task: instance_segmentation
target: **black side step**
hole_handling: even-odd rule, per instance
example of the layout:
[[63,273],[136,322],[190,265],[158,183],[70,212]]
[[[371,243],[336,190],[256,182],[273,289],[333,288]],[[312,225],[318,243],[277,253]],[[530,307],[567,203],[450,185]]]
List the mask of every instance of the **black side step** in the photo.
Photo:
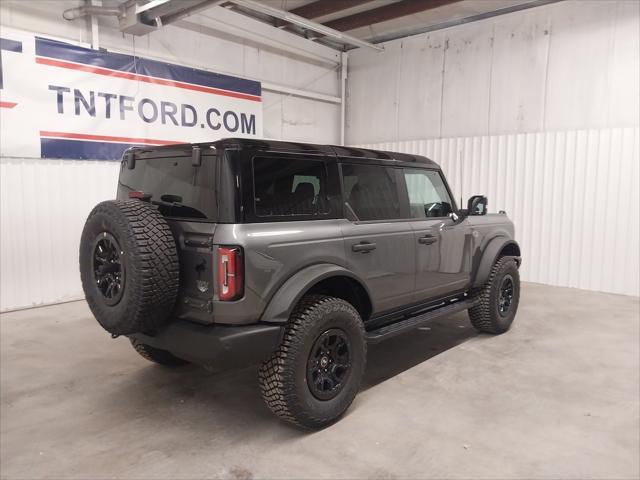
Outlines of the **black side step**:
[[434,309],[424,313],[385,326],[371,331],[367,332],[367,338],[370,343],[378,343],[389,338],[393,337],[422,326],[432,320],[438,318],[446,316],[471,308],[476,301],[472,299],[460,301]]

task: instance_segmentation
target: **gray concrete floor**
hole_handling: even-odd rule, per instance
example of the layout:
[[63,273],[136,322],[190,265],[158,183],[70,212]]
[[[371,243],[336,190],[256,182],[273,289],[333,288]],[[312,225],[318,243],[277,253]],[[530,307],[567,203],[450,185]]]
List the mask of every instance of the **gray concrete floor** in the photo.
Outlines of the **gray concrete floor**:
[[1,396],[0,457],[2,478],[389,478],[638,478],[640,474],[640,403],[639,302],[636,298],[525,284],[517,320],[509,334],[495,337],[476,334],[462,313],[370,349],[368,368],[362,391],[341,422],[317,433],[303,433],[273,418],[260,399],[254,368],[215,374],[193,367],[166,370],[137,356],[126,339],[113,340],[99,328],[83,301],[1,315]]

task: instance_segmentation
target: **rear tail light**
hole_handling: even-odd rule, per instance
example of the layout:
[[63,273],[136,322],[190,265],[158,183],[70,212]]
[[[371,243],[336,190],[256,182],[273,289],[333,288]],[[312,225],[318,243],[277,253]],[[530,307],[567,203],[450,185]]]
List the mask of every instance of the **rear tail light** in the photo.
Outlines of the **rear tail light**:
[[217,278],[218,296],[221,301],[229,301],[239,299],[243,294],[243,259],[241,247],[218,247],[217,254]]
[[152,194],[143,192],[141,191],[131,191],[128,193],[128,197],[132,199],[140,199],[146,201],[150,200],[152,196]]

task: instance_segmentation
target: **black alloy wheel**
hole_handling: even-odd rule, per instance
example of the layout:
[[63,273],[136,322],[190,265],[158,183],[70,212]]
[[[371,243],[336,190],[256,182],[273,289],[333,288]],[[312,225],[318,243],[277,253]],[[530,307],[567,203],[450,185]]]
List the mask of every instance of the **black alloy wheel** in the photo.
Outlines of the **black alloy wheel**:
[[498,299],[498,307],[500,315],[504,316],[508,313],[513,301],[514,291],[514,284],[512,276],[507,274],[503,278],[501,283],[500,288]]
[[366,365],[367,340],[363,321],[354,306],[343,299],[320,294],[310,294],[303,297],[297,304],[284,328],[281,344],[269,359],[263,362],[259,370],[260,389],[264,400],[271,411],[284,420],[306,429],[320,429],[334,422],[345,413],[358,392]]
[[95,238],[93,253],[93,265],[94,277],[98,291],[102,294],[104,301],[107,305],[115,305],[121,300],[124,289],[125,279],[125,268],[123,260],[123,252],[118,242],[113,235],[107,232],[102,232]]
[[351,361],[351,347],[349,339],[345,332],[337,327],[326,331],[319,336],[312,347],[307,363],[307,383],[312,394],[320,400],[329,400],[335,397],[342,389],[350,373]]
[[475,303],[469,310],[469,316],[472,324],[478,331],[483,333],[500,334],[508,331],[512,324],[518,309],[520,294],[520,284],[517,260],[513,257],[505,256],[499,258],[494,265],[486,282],[483,286],[473,292]]

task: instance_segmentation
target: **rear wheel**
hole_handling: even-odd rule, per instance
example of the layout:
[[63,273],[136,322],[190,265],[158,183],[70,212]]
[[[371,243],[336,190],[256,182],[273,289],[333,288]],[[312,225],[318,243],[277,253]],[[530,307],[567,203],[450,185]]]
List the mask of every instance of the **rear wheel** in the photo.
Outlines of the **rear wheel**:
[[514,257],[501,257],[495,264],[486,283],[477,292],[477,304],[469,310],[469,315],[472,325],[479,331],[485,333],[499,334],[508,331],[515,317],[519,303],[520,285],[518,268]]
[[166,350],[158,349],[142,343],[133,338],[130,338],[130,342],[137,353],[147,360],[165,366],[181,366],[190,363],[175,356]]
[[366,339],[363,323],[358,313],[352,305],[341,299],[320,295],[310,295],[303,298],[294,311],[286,327],[282,343],[272,357],[261,365],[259,372],[260,385],[263,398],[271,411],[284,420],[304,428],[321,428],[337,420],[346,410],[352,402],[359,389],[366,362]]

